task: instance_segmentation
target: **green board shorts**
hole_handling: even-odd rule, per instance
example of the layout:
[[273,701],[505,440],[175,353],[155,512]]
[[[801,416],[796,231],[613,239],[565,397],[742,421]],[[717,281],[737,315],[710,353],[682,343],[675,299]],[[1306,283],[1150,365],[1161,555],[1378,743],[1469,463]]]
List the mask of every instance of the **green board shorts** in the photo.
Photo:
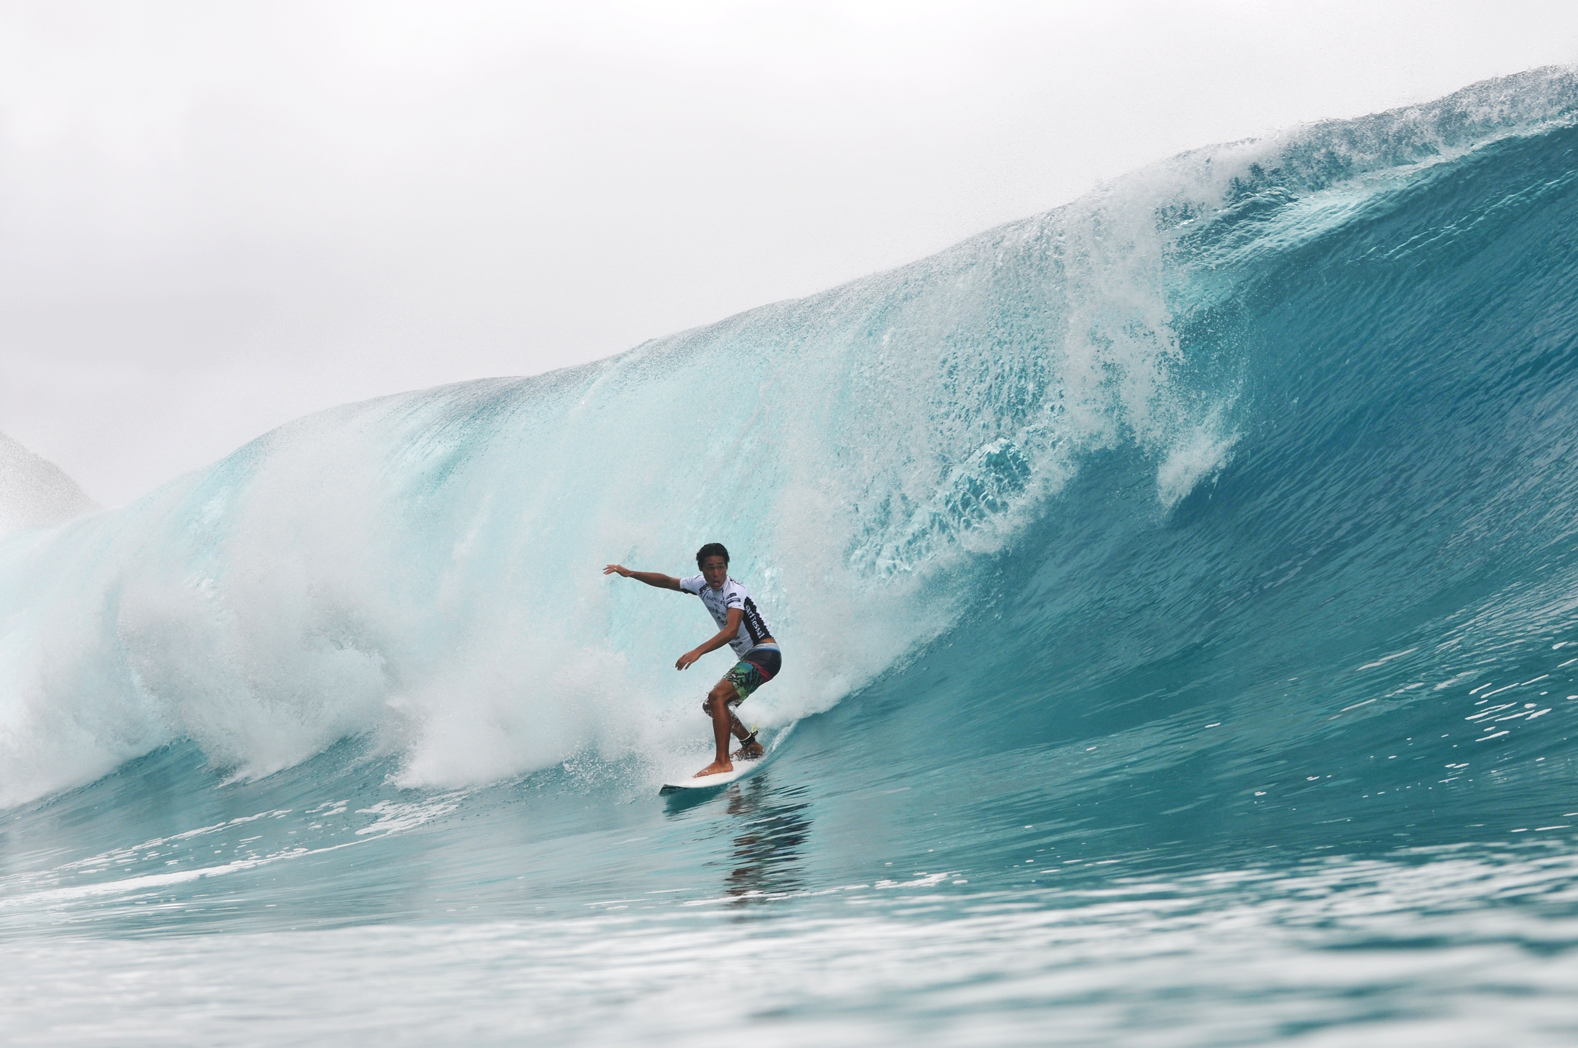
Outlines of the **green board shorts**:
[[761,645],[748,652],[722,679],[732,685],[737,697],[727,701],[732,706],[742,702],[761,686],[775,677],[781,668],[781,650],[772,645]]

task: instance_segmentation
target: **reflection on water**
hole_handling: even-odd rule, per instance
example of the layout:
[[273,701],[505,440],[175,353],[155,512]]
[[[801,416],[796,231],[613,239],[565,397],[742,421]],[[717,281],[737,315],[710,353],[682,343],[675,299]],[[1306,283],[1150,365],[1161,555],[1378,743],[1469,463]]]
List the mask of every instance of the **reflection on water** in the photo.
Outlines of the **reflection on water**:
[[726,894],[738,901],[763,901],[803,890],[804,851],[811,829],[804,786],[775,789],[766,770],[752,777],[729,785],[721,793],[686,791],[668,795],[665,813],[671,820],[703,806],[720,802],[728,819],[719,828],[732,835],[729,853],[721,862],[728,868],[723,885]]
[[739,820],[731,851],[732,868],[725,878],[724,888],[727,894],[743,901],[757,901],[800,890],[803,886],[803,859],[801,851],[809,836],[808,804],[797,799],[806,792],[803,786],[776,791],[771,788],[767,772],[731,786],[726,799],[726,812]]

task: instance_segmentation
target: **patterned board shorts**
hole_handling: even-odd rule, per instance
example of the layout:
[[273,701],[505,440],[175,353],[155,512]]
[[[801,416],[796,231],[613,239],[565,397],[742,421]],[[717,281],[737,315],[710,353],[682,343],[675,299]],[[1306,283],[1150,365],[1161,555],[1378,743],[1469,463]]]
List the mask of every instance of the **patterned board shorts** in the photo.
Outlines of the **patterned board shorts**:
[[751,651],[722,677],[735,689],[737,697],[729,700],[729,705],[735,705],[745,700],[759,687],[776,676],[781,667],[781,652],[775,648],[760,647]]

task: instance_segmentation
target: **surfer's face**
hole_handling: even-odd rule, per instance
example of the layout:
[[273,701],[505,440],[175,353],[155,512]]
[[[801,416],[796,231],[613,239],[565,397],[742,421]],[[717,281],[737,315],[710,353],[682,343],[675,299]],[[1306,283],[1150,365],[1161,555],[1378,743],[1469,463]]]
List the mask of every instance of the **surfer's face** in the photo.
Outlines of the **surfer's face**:
[[712,556],[704,559],[700,565],[702,573],[709,587],[715,590],[722,588],[727,579],[728,562],[724,558],[717,556]]

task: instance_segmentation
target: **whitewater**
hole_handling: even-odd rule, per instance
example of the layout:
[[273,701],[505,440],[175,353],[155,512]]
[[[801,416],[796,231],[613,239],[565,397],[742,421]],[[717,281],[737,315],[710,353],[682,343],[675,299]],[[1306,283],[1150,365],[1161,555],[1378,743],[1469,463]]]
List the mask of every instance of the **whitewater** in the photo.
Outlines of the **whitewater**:
[[[607,360],[546,375],[470,382],[344,406],[284,426],[124,507],[0,533],[0,1006],[12,1045],[538,1044],[1115,1045],[1570,1044],[1578,1030],[1578,289],[1578,70],[1553,68],[1477,84],[1436,102],[1189,152],[899,269],[647,343]],[[706,797],[659,798],[658,783],[706,763],[712,742],[698,700],[727,666],[726,652],[678,675],[672,661],[712,631],[697,602],[602,576],[606,562],[684,575],[703,542],[722,540],[785,651],[784,671],[740,709],[782,740],[770,766]]]

